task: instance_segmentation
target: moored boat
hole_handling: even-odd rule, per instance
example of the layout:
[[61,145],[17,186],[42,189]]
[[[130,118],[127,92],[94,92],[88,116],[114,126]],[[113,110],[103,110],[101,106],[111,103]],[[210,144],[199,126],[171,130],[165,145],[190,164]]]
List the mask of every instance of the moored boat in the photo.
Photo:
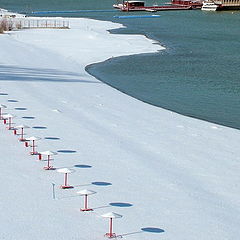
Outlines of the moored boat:
[[155,4],[156,5],[150,6],[145,6],[145,2],[143,1],[123,1],[122,3],[114,4],[113,7],[116,8],[120,9],[122,11],[144,11],[153,12],[157,11],[176,10],[188,10],[192,9],[192,6],[190,5],[177,5],[173,4],[163,5],[159,6]]
[[240,0],[214,0],[210,1],[204,1],[201,9],[206,11],[210,11],[227,10],[240,10]]
[[208,11],[217,11],[219,7],[220,6],[214,3],[215,2],[208,1],[204,1],[202,6],[201,10]]

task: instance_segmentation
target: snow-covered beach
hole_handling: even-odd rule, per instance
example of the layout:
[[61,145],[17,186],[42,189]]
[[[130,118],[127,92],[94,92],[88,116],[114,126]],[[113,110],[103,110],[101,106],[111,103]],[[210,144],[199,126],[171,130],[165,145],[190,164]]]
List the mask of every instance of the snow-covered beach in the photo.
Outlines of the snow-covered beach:
[[[114,222],[114,230],[124,238],[134,240],[176,239],[181,240],[233,240],[238,239],[240,232],[238,225],[240,221],[239,212],[240,203],[239,198],[239,159],[240,151],[238,145],[240,138],[240,131],[187,117],[155,107],[132,98],[108,86],[86,73],[85,69],[87,65],[118,56],[154,52],[164,49],[153,41],[143,36],[111,34],[106,30],[122,26],[118,24],[87,19],[70,19],[71,30],[47,29],[26,30],[0,35],[0,103],[8,106],[4,111],[17,116],[14,120],[15,125],[24,124],[31,126],[26,131],[27,136],[37,136],[43,138],[37,143],[39,151],[51,150],[59,153],[54,158],[53,165],[58,168],[67,167],[72,168],[76,171],[68,178],[75,189],[67,190],[58,189],[63,180],[63,175],[55,171],[44,171],[45,161],[40,162],[36,156],[29,156],[29,150],[1,123],[0,130],[1,148],[1,175],[2,189],[0,197],[1,214],[0,221],[1,231],[0,238],[8,240],[35,239],[53,240],[70,239],[103,239],[108,229],[108,222],[99,215],[112,211],[124,216]],[[78,211],[83,204],[82,197],[77,196],[76,192],[86,188],[98,192],[89,199],[93,212],[85,213]],[[56,187],[56,200],[52,199],[52,182]]]

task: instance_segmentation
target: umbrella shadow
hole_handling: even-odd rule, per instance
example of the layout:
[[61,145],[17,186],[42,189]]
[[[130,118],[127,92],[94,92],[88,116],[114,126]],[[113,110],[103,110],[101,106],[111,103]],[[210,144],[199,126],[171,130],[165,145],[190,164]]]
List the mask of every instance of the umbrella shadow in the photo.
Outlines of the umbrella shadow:
[[154,227],[145,227],[140,229],[144,232],[155,233],[161,233],[165,232],[163,229]]
[[14,102],[12,103],[18,102],[20,101],[13,99],[9,99],[6,101],[10,102]]
[[116,207],[132,207],[133,205],[133,204],[121,202],[113,202],[108,204],[111,206]]
[[57,150],[58,153],[76,153],[78,151],[73,150],[69,150],[65,149],[67,150]]
[[7,96],[9,94],[5,93],[2,93],[1,91],[0,96]]
[[21,107],[17,107],[13,109],[21,111],[23,111],[27,110],[27,108]]
[[60,138],[58,137],[46,137],[43,139],[50,140],[60,140]]
[[90,184],[98,186],[108,186],[112,185],[112,183],[106,182],[93,182]]
[[21,118],[26,119],[28,119],[31,120],[36,118],[32,116],[24,116]]
[[79,168],[92,168],[92,166],[88,165],[80,164],[76,164],[78,165],[74,165],[74,167]]
[[31,128],[37,129],[41,129],[39,130],[43,129],[47,129],[47,127],[43,126],[34,126]]

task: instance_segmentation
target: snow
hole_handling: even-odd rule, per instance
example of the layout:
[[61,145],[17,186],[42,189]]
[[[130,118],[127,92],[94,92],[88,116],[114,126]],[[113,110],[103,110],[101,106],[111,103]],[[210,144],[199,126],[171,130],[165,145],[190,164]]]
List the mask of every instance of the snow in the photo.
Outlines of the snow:
[[8,10],[0,8],[0,18],[3,17],[8,17],[6,18],[10,17],[11,18],[16,18],[14,17],[19,18],[24,18],[25,16],[26,15],[16,13],[10,12]]
[[[55,171],[44,171],[45,161],[39,161],[37,156],[31,156],[23,142],[18,142],[17,137],[0,121],[0,166],[1,170],[0,179],[2,185],[0,197],[1,216],[0,221],[1,230],[0,239],[7,240],[49,240],[67,240],[105,239],[104,235],[108,230],[108,222],[100,216],[107,212],[116,212],[124,217],[113,222],[114,232],[130,240],[168,240],[172,239],[185,240],[236,240],[240,234],[239,224],[240,220],[239,159],[240,153],[239,146],[240,134],[237,130],[187,117],[143,103],[108,86],[86,73],[85,68],[88,64],[119,56],[160,51],[164,49],[142,35],[111,35],[107,30],[123,26],[118,24],[87,19],[70,19],[71,29],[26,30],[0,35],[0,103],[8,107],[3,112],[15,115],[14,126],[25,124],[32,128],[26,129],[26,137],[38,135],[42,140],[37,142],[37,151],[51,150],[58,153],[54,158]],[[90,199],[93,212],[81,212],[82,199],[76,192],[89,188],[98,193]],[[56,171],[62,168],[68,168],[76,170],[68,179],[73,189],[60,189],[64,176]]]

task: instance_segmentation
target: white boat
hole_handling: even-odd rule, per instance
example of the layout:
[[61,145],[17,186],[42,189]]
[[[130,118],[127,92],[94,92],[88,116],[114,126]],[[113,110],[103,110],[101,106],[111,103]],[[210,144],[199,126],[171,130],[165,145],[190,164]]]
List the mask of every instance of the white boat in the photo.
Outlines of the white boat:
[[145,2],[143,1],[130,1],[126,0],[128,1],[123,0],[122,3],[118,3],[113,5],[114,9],[115,8],[121,9],[125,7],[125,8],[129,6],[130,7],[143,7],[145,6]]
[[113,4],[113,7],[116,8],[121,9],[123,6],[124,5],[120,3],[118,4]]
[[208,11],[216,11],[217,10],[219,6],[213,2],[208,1],[204,1],[202,6],[201,10]]

